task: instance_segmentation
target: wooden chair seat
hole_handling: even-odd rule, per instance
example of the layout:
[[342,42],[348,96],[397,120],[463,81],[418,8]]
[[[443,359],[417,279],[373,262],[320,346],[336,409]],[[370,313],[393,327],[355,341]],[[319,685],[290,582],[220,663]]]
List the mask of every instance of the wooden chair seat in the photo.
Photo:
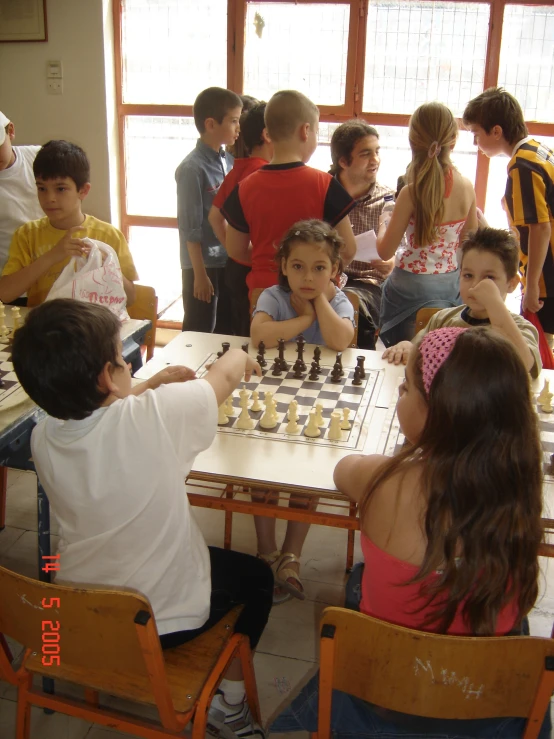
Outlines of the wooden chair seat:
[[[206,682],[206,676],[212,672],[222,651],[233,635],[233,627],[243,607],[236,607],[211,629],[193,640],[179,647],[163,651],[165,668],[172,700],[176,711],[185,713],[192,710]],[[60,679],[80,685],[86,684],[89,688],[143,704],[157,705],[147,676],[138,674],[131,685],[127,676],[113,672],[107,677],[103,669],[93,670],[75,665],[64,665],[63,659],[60,666],[46,667],[42,665],[42,655],[30,653],[24,660],[25,669],[34,674],[55,679]]]
[[421,330],[426,327],[429,321],[434,314],[440,310],[442,310],[441,308],[431,307],[426,307],[418,310],[416,316],[415,331],[415,335]]

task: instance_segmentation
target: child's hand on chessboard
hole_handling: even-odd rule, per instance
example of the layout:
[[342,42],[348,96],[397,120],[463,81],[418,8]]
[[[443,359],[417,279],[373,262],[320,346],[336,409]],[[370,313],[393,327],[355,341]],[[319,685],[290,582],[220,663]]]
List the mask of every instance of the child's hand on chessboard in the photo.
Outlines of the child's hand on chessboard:
[[247,354],[247,358],[246,365],[244,375],[244,381],[248,382],[253,374],[262,377],[262,371],[261,367],[258,362],[248,355]]
[[150,389],[155,389],[164,384],[168,384],[176,382],[184,382],[192,380],[196,378],[196,374],[195,371],[185,366],[180,366],[176,365],[167,367],[152,376],[147,382]]
[[402,365],[407,365],[408,359],[413,346],[410,341],[402,341],[397,344],[386,349],[382,356],[383,359],[387,359],[389,363],[397,365],[404,364]]

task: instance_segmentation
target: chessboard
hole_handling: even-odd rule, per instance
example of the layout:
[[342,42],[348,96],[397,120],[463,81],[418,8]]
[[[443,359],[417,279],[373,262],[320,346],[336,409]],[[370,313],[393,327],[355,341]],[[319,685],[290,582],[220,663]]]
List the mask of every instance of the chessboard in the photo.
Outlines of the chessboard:
[[0,339],[0,411],[9,409],[28,399],[28,396],[21,386],[13,369],[13,365],[11,359],[12,348],[9,339]]
[[[394,456],[400,452],[406,442],[405,437],[401,430],[396,411],[396,407],[398,399],[398,391],[396,391],[386,415],[378,448],[378,453],[388,456]],[[544,413],[536,397],[534,405],[538,416],[540,438],[543,455],[543,469],[544,479],[549,482],[554,482],[554,413]]]
[[[331,382],[333,367],[320,364],[318,380],[309,380],[309,372],[305,371],[303,378],[295,378],[292,367],[280,376],[273,376],[269,365],[262,370],[262,377],[253,375],[249,382],[242,382],[232,396],[233,415],[229,416],[226,424],[218,426],[219,433],[247,436],[254,439],[269,439],[282,442],[340,447],[352,451],[362,451],[365,443],[366,429],[372,416],[385,371],[365,368],[365,376],[359,385],[353,385],[355,367],[343,367],[344,373],[339,382]],[[245,430],[235,427],[241,410],[239,392],[244,389],[250,393],[250,406],[252,392],[257,390],[262,407],[265,391],[273,392],[273,399],[276,403],[277,423],[274,428],[268,429],[259,426],[264,410],[248,412],[255,424],[254,428]],[[341,440],[329,440],[328,435],[331,413],[336,410],[341,411],[345,408],[350,410],[349,420],[352,427],[348,430],[341,430]],[[311,438],[304,435],[310,412],[317,404],[321,404],[324,424],[320,429],[320,437]],[[292,400],[297,400],[299,430],[293,434],[287,433],[287,413]],[[216,360],[218,354],[210,354],[197,370],[197,377],[204,376],[208,366]]]

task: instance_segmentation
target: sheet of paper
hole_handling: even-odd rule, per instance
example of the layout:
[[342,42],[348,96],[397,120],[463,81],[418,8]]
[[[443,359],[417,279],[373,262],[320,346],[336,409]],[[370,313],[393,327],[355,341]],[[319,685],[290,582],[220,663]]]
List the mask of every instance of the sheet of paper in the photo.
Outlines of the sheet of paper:
[[380,259],[377,249],[376,242],[376,235],[374,230],[371,230],[355,236],[357,247],[356,253],[354,259],[360,261],[367,262]]

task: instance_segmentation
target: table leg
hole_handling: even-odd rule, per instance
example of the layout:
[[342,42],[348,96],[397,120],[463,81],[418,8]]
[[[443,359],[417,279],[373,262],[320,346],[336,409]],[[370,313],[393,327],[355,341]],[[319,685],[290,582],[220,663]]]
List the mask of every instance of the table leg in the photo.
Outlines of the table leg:
[[[51,583],[51,577],[50,572],[43,572],[43,557],[47,557],[51,555],[50,536],[50,520],[49,501],[37,475],[37,494],[38,516],[38,541],[39,563],[39,581]],[[54,680],[51,678],[42,678],[43,692],[50,694],[54,694]],[[49,715],[55,712],[51,709],[45,708],[44,712]]]

